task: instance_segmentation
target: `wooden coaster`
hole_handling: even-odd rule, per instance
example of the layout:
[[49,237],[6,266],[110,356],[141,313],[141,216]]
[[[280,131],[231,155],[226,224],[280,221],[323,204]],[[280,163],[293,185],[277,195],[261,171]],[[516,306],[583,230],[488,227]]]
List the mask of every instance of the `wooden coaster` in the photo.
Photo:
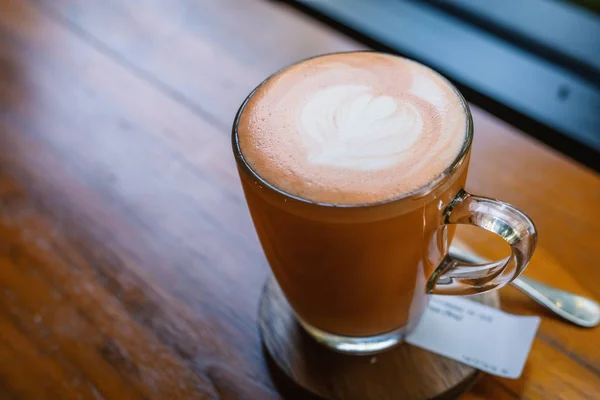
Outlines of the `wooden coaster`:
[[[456,398],[470,387],[477,378],[479,371],[471,367],[407,344],[402,344],[388,351],[371,356],[357,356],[340,354],[323,347],[311,338],[300,326],[294,317],[290,307],[272,275],[265,284],[259,305],[259,323],[264,345],[275,365],[301,387],[314,394],[326,399],[356,400],[375,399],[381,400],[392,399],[413,400],[436,399],[451,399]],[[497,291],[469,298],[499,309],[499,299]]]

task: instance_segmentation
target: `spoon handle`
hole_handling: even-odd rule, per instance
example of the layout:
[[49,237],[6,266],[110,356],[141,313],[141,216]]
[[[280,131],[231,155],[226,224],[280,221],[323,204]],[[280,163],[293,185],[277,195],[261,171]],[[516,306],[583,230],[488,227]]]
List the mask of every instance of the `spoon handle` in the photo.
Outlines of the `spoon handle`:
[[527,295],[540,304],[555,312],[555,313],[574,324],[584,327],[594,327],[600,323],[600,306],[595,302],[587,298],[551,287],[526,277],[522,276],[513,280],[512,285]]
[[[510,283],[519,290],[566,320],[576,325],[589,328],[596,326],[600,323],[600,305],[594,301],[578,295],[557,289],[539,282],[535,280],[521,275]],[[469,251],[463,244],[453,242],[450,251],[454,257],[460,258],[467,262],[476,263],[484,263],[489,261]]]

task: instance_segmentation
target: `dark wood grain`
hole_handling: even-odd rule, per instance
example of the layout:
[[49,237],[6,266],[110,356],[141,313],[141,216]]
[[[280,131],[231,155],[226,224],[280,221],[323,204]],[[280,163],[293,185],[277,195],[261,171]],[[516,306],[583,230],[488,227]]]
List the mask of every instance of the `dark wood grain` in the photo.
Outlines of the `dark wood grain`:
[[[408,345],[397,346],[389,351],[370,356],[354,356],[331,351],[318,344],[301,328],[275,279],[271,276],[265,285],[259,307],[259,324],[264,345],[277,367],[306,391],[327,399],[357,400],[370,399],[387,400],[440,400],[455,399],[471,387],[480,373],[474,368],[433,353]],[[497,308],[500,306],[498,292],[491,292],[481,295],[473,296],[472,300]]]
[[[256,321],[260,288],[268,272],[243,199],[229,145],[229,128],[237,105],[260,80],[285,64],[319,53],[360,48],[358,44],[279,3],[235,0],[121,1],[117,0],[0,0],[0,399],[260,399],[279,398],[262,353]],[[533,216],[540,233],[540,247],[527,273],[536,279],[598,299],[600,275],[596,255],[600,226],[600,178],[478,109],[474,109],[476,132],[468,190],[510,201]],[[514,313],[543,315],[543,321],[523,377],[517,381],[484,377],[466,397],[472,399],[594,399],[600,390],[600,330],[581,330],[559,321],[513,289],[502,290],[502,308]],[[506,250],[487,236],[465,229],[459,235],[487,256],[500,256]]]

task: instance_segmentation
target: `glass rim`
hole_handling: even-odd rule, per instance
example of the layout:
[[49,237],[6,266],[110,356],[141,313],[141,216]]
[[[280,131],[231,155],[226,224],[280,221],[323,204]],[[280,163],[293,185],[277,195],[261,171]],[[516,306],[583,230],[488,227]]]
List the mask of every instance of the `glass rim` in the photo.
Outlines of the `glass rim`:
[[[446,177],[450,176],[461,166],[471,147],[473,138],[473,119],[467,101],[454,84],[441,74],[433,69],[412,59],[395,54],[371,50],[359,50],[355,51],[334,52],[317,55],[297,61],[282,68],[267,77],[250,92],[239,107],[234,119],[232,127],[232,147],[236,162],[243,170],[266,187],[285,197],[307,204],[335,208],[362,208],[383,205],[403,200],[421,198],[434,190],[443,182]],[[268,182],[249,165],[243,154],[239,143],[238,126],[240,118],[247,104],[252,97],[266,82],[295,65],[299,64],[312,59],[338,54],[357,54],[360,53],[377,53],[407,60],[418,64],[429,70],[439,77],[450,86],[461,102],[466,118],[466,126],[465,139],[459,153],[448,167],[425,185],[406,193],[375,202],[361,203],[336,203],[320,202],[301,197],[288,192]]]

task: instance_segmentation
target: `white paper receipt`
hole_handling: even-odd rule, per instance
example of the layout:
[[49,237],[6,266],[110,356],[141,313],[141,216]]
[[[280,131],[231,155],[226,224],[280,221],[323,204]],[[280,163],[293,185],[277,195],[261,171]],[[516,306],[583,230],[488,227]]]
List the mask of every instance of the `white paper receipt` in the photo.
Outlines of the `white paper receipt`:
[[461,362],[491,374],[509,378],[518,378],[521,374],[541,319],[535,316],[518,316],[485,306],[465,298],[446,296],[431,296],[428,308],[415,330],[406,338],[407,342],[413,345]]

